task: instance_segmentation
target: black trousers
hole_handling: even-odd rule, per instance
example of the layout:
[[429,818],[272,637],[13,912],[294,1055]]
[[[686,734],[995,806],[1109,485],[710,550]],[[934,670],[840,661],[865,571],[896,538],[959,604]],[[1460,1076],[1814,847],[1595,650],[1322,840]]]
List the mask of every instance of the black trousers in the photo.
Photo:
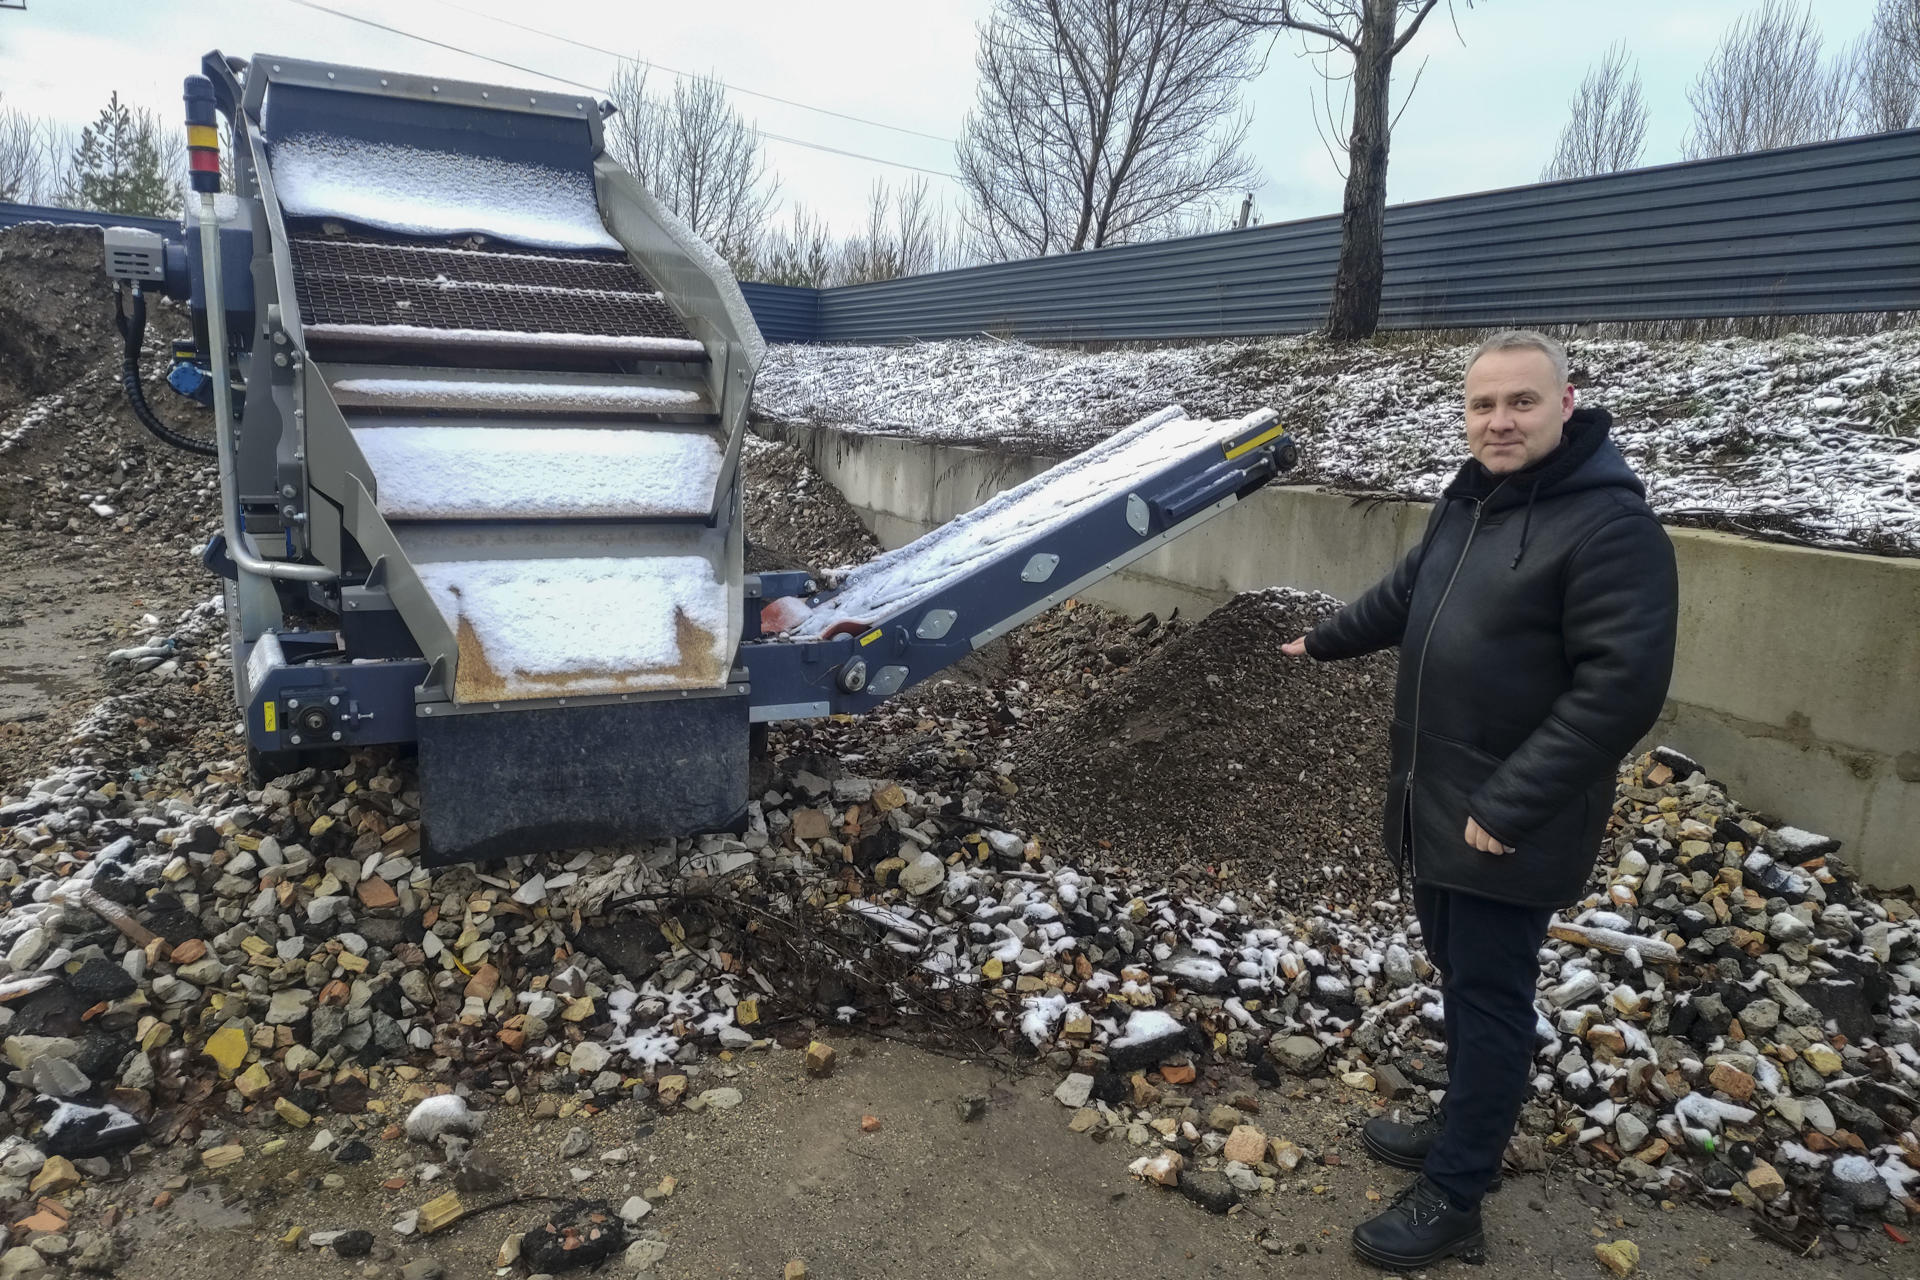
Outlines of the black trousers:
[[1461,1209],[1476,1207],[1498,1173],[1528,1088],[1536,1031],[1535,984],[1551,911],[1496,902],[1486,898],[1415,883],[1412,895],[1428,955],[1441,974],[1448,1077],[1443,1130],[1426,1158],[1424,1174]]

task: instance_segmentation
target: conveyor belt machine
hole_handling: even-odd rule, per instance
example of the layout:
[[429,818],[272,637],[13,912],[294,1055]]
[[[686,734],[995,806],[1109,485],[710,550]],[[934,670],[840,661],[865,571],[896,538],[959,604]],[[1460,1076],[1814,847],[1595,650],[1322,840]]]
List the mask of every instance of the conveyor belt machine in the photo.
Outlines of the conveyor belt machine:
[[[259,55],[245,62],[213,53],[186,90],[196,193],[180,241],[126,228],[107,231],[109,271],[139,294],[155,288],[191,302],[197,342],[176,353],[173,385],[213,407],[225,522],[205,558],[228,582],[235,683],[258,773],[285,772],[313,753],[383,743],[417,742],[427,854],[439,862],[726,829],[743,819],[754,724],[864,710],[1231,506],[1292,464],[1295,449],[1268,410],[1237,421],[1194,421],[1175,408],[1138,424],[822,591],[809,572],[744,573],[740,451],[762,340],[725,264],[602,149],[603,107],[588,98]],[[230,125],[232,190],[220,193],[217,117]],[[137,334],[128,360],[138,401]]]

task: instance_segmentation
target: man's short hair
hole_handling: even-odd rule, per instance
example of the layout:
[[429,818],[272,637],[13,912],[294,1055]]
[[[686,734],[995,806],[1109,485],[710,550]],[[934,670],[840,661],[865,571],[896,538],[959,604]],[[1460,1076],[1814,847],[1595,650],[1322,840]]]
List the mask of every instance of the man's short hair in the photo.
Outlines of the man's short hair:
[[1546,355],[1552,364],[1559,384],[1564,387],[1569,379],[1569,365],[1565,348],[1557,341],[1537,331],[1516,329],[1502,331],[1493,335],[1480,344],[1469,357],[1463,375],[1483,356],[1496,351],[1533,350]]

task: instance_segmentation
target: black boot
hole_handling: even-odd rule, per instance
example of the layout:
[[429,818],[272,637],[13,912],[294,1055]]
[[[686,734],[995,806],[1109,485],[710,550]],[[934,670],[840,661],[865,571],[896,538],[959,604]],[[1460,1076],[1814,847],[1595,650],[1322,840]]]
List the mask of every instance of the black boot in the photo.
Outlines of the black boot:
[[1461,1211],[1453,1206],[1443,1192],[1421,1176],[1401,1192],[1387,1210],[1355,1228],[1351,1238],[1356,1255],[1373,1265],[1390,1270],[1417,1270],[1456,1255],[1471,1263],[1484,1262],[1484,1242],[1480,1210]]
[[1362,1145],[1371,1157],[1395,1167],[1417,1171],[1422,1170],[1427,1155],[1443,1128],[1443,1117],[1439,1113],[1413,1122],[1400,1120],[1398,1111],[1369,1119],[1362,1130]]
[[[1400,1120],[1397,1112],[1371,1118],[1362,1129],[1362,1145],[1370,1156],[1391,1166],[1417,1171],[1423,1169],[1426,1157],[1444,1127],[1444,1111],[1412,1122]],[[1491,1193],[1502,1189],[1502,1179],[1497,1175],[1487,1189]]]

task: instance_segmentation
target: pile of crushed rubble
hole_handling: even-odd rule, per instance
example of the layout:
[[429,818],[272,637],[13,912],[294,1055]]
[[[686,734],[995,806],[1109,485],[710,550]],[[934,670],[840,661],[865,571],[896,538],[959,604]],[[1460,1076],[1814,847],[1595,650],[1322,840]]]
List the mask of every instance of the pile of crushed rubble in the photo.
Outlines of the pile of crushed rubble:
[[[1440,1090],[1439,995],[1402,906],[1391,898],[1293,911],[1255,877],[1228,893],[1210,875],[1146,876],[1059,853],[1007,819],[1019,775],[970,720],[920,720],[913,782],[860,775],[858,760],[789,753],[743,834],[448,870],[423,865],[412,776],[390,756],[249,786],[238,764],[181,750],[140,769],[75,763],[0,810],[10,909],[0,919],[0,1028],[11,1067],[3,1194],[34,1233],[59,1234],[40,1201],[106,1172],[138,1145],[200,1144],[203,1165],[323,1127],[352,1156],[405,1134],[379,1127],[395,1107],[450,1093],[475,1112],[532,1099],[553,1116],[634,1096],[652,1107],[727,1105],[721,1054],[809,1045],[820,1024],[896,1024],[959,1040],[985,1033],[1064,1072],[1076,1130],[1117,1133],[1146,1150],[1140,1169],[1213,1204],[1298,1186],[1312,1153],[1270,1142],[1233,1102],[1203,1110],[1203,1087],[1223,1072],[1405,1098]],[[1635,1190],[1744,1202],[1791,1233],[1815,1223],[1905,1223],[1920,1174],[1920,932],[1906,900],[1865,896],[1818,837],[1757,822],[1678,756],[1640,760],[1624,775],[1613,845],[1592,899],[1558,926],[1542,988],[1541,1074],[1515,1160],[1534,1163],[1556,1148]],[[123,658],[157,689],[177,674],[149,653]],[[203,608],[178,624],[197,645],[218,617]],[[458,1144],[429,1164],[459,1174],[471,1152]],[[406,1233],[456,1210],[424,1203]]]
[[742,469],[745,479],[744,507],[748,548],[748,572],[801,568],[821,574],[870,559],[881,550],[844,497],[793,448],[770,442],[749,433],[742,444]]

